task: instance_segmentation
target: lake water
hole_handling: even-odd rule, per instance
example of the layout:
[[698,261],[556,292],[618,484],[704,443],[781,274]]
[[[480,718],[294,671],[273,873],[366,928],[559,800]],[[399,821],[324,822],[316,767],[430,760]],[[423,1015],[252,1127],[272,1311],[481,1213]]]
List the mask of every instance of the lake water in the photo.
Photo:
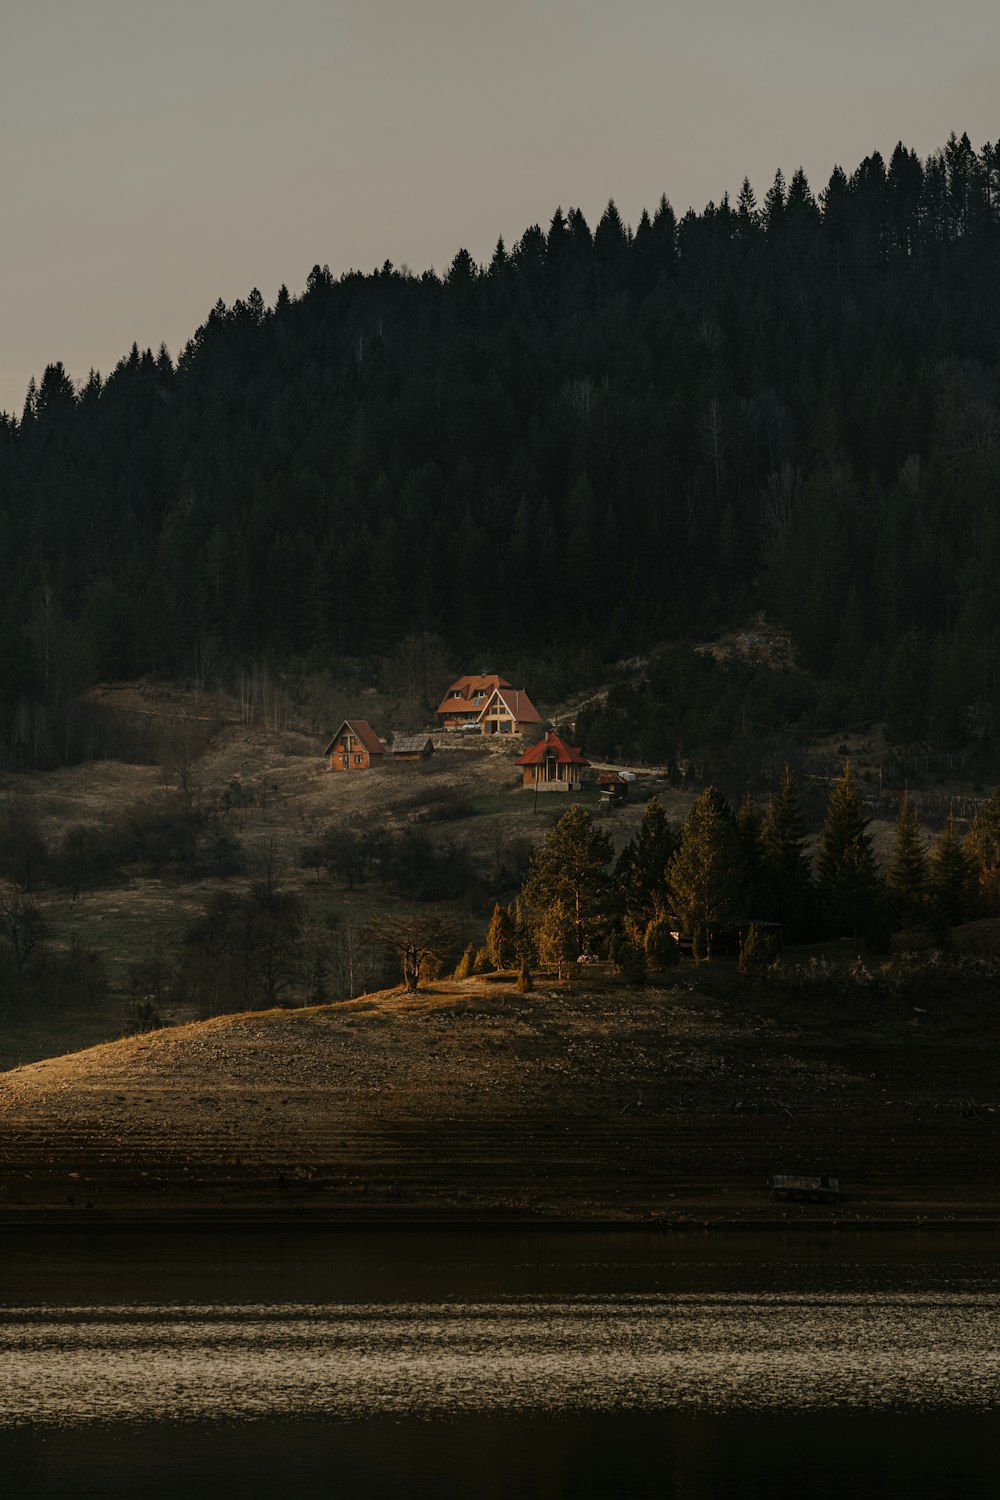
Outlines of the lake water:
[[1000,1243],[991,1236],[910,1235],[386,1234],[41,1238],[0,1240],[0,1481],[11,1496],[240,1495],[287,1493],[380,1497],[657,1496],[995,1496],[1000,1432]]

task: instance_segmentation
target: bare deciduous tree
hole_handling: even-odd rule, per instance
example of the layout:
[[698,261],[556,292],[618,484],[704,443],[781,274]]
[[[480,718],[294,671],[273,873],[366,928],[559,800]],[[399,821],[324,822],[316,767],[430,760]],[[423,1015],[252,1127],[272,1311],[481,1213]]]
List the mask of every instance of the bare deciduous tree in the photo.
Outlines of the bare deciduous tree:
[[447,921],[432,915],[408,916],[386,916],[371,923],[368,930],[373,941],[392,951],[400,964],[404,989],[412,994],[418,990],[422,971],[429,962],[442,962],[457,944],[454,929]]

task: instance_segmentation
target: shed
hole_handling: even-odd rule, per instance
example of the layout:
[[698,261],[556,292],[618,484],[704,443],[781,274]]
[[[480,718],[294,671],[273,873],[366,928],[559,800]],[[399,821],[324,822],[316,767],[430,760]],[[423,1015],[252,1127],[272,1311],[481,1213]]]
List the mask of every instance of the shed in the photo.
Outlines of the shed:
[[394,761],[418,761],[427,760],[434,751],[433,739],[428,734],[404,735],[395,734],[389,752]]

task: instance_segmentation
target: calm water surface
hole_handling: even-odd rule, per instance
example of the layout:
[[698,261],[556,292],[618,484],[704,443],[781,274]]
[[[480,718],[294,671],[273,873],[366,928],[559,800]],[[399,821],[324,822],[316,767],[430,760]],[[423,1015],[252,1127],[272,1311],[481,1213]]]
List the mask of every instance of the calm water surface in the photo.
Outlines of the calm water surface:
[[331,1236],[45,1238],[0,1241],[0,1469],[12,1495],[249,1495],[291,1490],[335,1496],[751,1496],[874,1494],[886,1496],[996,1496],[1000,1403],[1000,1243],[991,1237],[879,1236],[430,1235],[388,1234]]

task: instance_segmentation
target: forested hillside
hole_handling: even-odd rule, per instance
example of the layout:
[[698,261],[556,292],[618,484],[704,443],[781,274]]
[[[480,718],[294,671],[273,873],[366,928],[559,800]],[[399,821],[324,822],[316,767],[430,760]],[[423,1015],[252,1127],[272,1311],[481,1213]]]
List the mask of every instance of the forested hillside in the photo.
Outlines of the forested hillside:
[[19,704],[63,702],[97,679],[229,669],[256,660],[334,665],[345,657],[375,659],[412,633],[430,631],[473,666],[550,653],[595,666],[670,640],[695,640],[762,610],[793,639],[802,676],[766,705],[776,715],[894,714],[898,743],[956,744],[989,734],[997,690],[997,632],[1000,625],[1000,143],[979,150],[955,136],[925,163],[900,144],[888,164],[876,153],[814,194],[801,171],[775,182],[759,205],[751,189],[678,219],[665,198],[631,230],[611,203],[593,230],[578,210],[559,211],[480,267],[461,249],[443,276],[385,267],[369,276],[314,267],[302,295],[219,303],[176,360],[134,347],[110,375],[75,386],[57,363],[29,390],[22,416],[0,419],[0,698],[10,723]]

